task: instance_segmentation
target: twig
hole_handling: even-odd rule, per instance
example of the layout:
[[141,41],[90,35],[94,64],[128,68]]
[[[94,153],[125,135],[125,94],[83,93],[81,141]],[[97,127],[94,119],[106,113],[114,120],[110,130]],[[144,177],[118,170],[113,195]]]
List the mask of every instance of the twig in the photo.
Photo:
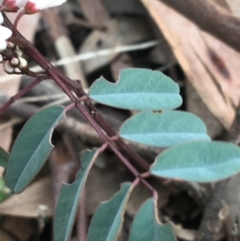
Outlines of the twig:
[[[139,171],[135,166],[137,166],[143,170],[147,171],[149,168],[149,164],[141,157],[130,148],[117,134],[108,124],[97,111],[88,95],[83,91],[80,81],[74,81],[70,79],[66,76],[60,71],[52,66],[35,47],[32,43],[28,41],[17,31],[16,30],[16,34],[7,40],[19,46],[25,54],[32,58],[58,85],[66,94],[70,98],[72,102],[76,104],[76,107],[98,134],[104,143],[119,159],[135,177],[140,179],[144,186],[151,190],[154,190],[152,186],[145,180],[141,176]],[[3,11],[4,21],[4,25],[13,30],[13,26]],[[79,102],[79,98],[83,98],[87,99],[83,101],[84,105]],[[124,154],[130,157],[131,163],[124,155]],[[115,140],[111,139],[114,137],[118,138]],[[118,146],[121,151],[116,147]]]
[[152,41],[147,41],[143,43],[138,44],[126,45],[121,46],[117,46],[113,48],[104,49],[96,51],[89,52],[77,55],[70,59],[71,58],[67,58],[61,59],[58,61],[54,61],[51,63],[55,66],[60,66],[77,61],[82,61],[91,59],[103,56],[106,56],[111,55],[115,53],[119,53],[130,52],[140,50],[144,50],[158,45],[159,43],[159,41],[155,40],[150,40]]
[[13,126],[22,122],[23,122],[23,119],[21,118],[16,117],[14,118],[13,118],[9,121],[6,122],[2,124],[0,124],[0,131],[4,130],[5,129]]
[[[103,56],[106,56],[111,55],[117,53],[131,52],[132,51],[143,50],[157,46],[160,42],[156,40],[152,40],[143,43],[137,44],[127,45],[121,46],[117,46],[113,48],[104,49],[102,50],[89,52],[77,55],[71,58],[67,57],[68,58],[61,58],[60,60],[56,61],[52,61],[51,64],[56,67],[58,66],[62,66],[76,62],[81,61],[83,61]],[[3,77],[1,77],[0,83],[3,83],[14,80],[15,77],[19,77],[20,76],[12,75],[7,75]],[[38,66],[34,66],[30,69],[33,71],[38,71],[43,69]]]
[[69,98],[70,97],[66,96],[62,98],[54,101],[44,106],[47,107],[55,105],[59,105],[64,104],[68,102],[69,102]]
[[211,198],[204,212],[203,220],[202,221],[197,236],[195,240],[198,241],[211,241],[216,240],[216,236],[220,231],[222,227],[222,220],[220,220],[219,216],[219,212],[223,206],[224,193],[226,185],[228,181],[229,180],[225,180],[218,182],[215,187]]
[[22,96],[28,92],[38,84],[42,81],[49,78],[47,77],[49,76],[43,75],[45,76],[40,76],[38,77],[31,83],[25,87],[16,94],[9,99],[0,109],[0,114],[1,114],[11,105],[18,99]]
[[24,97],[18,100],[17,102],[21,102],[25,103],[32,102],[30,103],[36,102],[47,101],[55,99],[61,99],[67,96],[63,93],[57,93],[55,94],[49,95],[45,94],[47,95],[36,96],[28,97]]
[[[40,110],[41,109],[37,107],[30,104],[16,102],[10,106],[4,113],[5,114],[13,115],[20,118],[27,119],[29,118]],[[0,93],[0,105],[2,105],[8,101],[10,99],[7,95]]]

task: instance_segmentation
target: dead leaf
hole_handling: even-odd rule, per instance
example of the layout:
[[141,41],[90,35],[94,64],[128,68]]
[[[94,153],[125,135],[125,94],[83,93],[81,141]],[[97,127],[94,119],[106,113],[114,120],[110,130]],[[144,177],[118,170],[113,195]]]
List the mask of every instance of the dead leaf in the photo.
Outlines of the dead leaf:
[[227,3],[230,9],[233,14],[234,15],[238,17],[240,16],[240,4],[239,0],[225,0]]
[[169,43],[175,55],[188,78],[200,96],[211,111],[227,129],[229,128],[233,121],[235,116],[235,108],[239,105],[240,85],[239,79],[240,71],[240,54],[213,37],[200,31],[198,27],[174,10],[157,0],[141,0]]
[[219,6],[230,12],[229,5],[228,6],[228,1],[235,1],[235,2],[239,0],[209,0],[213,2]]
[[187,110],[201,118],[204,122],[207,128],[207,131],[211,138],[214,138],[218,136],[222,133],[223,129],[222,125],[219,122],[215,116],[211,113],[198,94],[196,90],[192,87],[191,83],[187,82],[189,83],[186,83],[186,105]]
[[96,27],[99,28],[103,28],[104,26],[104,22],[109,19],[109,16],[107,11],[103,3],[102,4],[102,0],[89,0],[87,1],[83,0],[79,0],[79,2],[83,11],[83,13],[86,18],[91,25]]
[[26,189],[23,193],[14,195],[12,196],[2,203],[0,203],[0,213],[3,215],[11,215],[15,216],[35,218],[41,215],[47,217],[52,216],[53,212],[53,206],[52,189],[51,182],[49,177],[45,177],[35,182]]
[[[97,30],[93,31],[85,40],[78,53],[84,53],[92,51],[98,51],[104,49],[106,49],[142,41],[149,39],[153,36],[151,30],[146,22],[144,18],[136,17],[119,17],[114,20],[111,20],[106,23],[106,31]],[[86,74],[88,74],[106,65],[114,59],[118,55],[114,52],[113,54],[106,56],[97,57],[83,62],[83,68]]]

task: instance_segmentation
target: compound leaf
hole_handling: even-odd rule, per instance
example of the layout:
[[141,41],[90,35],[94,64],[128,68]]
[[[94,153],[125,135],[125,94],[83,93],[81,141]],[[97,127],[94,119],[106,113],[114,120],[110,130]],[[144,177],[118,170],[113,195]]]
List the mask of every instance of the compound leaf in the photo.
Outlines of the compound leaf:
[[6,151],[1,147],[0,148],[0,166],[4,167],[5,168],[6,168],[8,161],[9,157],[9,153]]
[[8,187],[16,193],[22,192],[38,173],[44,164],[51,151],[53,147],[50,141],[53,129],[64,115],[64,107],[60,106],[50,106],[52,107],[45,108],[41,110],[27,121],[16,139],[12,148],[7,166],[6,173],[6,182]]
[[87,241],[112,241],[116,240],[119,232],[122,225],[123,219],[123,213],[128,199],[131,191],[131,183],[124,183],[121,187],[120,191],[117,192],[110,200],[99,205],[91,221],[88,237]]
[[236,145],[224,142],[217,142],[195,141],[176,146],[169,149],[163,152],[156,158],[155,163],[151,167],[150,172],[154,175],[167,178],[178,179],[188,181],[203,182],[211,182],[218,181],[236,174],[240,171],[240,148]]
[[179,144],[184,141],[203,140],[211,140],[207,133],[206,127],[202,120],[193,114],[181,111],[163,111],[162,113],[142,112],[128,119],[122,126],[119,133],[123,138],[136,142],[148,145],[160,147],[169,147],[173,145]]
[[131,230],[130,234],[129,241],[147,241],[145,240],[154,241],[158,241],[160,240],[165,241],[176,241],[176,239],[173,231],[171,225],[167,224],[160,224],[160,223],[157,216],[156,209],[157,209],[155,204],[153,198],[151,198],[146,201],[139,210],[134,219]]
[[54,236],[56,241],[66,241],[70,240],[71,233],[74,223],[79,202],[80,197],[84,188],[87,177],[94,162],[98,155],[98,153],[95,149],[91,151],[85,151],[81,156],[81,160],[82,166],[81,170],[78,174],[75,181],[69,185],[64,183],[61,188],[56,209],[56,214],[54,222]]
[[102,77],[93,83],[89,91],[89,94],[92,99],[103,104],[115,107],[124,109],[145,110],[154,110],[173,109],[179,107],[182,103],[182,99],[179,93],[179,86],[171,79],[162,73],[158,71],[154,71],[147,69],[130,68],[121,70],[119,79],[117,83],[111,83]]

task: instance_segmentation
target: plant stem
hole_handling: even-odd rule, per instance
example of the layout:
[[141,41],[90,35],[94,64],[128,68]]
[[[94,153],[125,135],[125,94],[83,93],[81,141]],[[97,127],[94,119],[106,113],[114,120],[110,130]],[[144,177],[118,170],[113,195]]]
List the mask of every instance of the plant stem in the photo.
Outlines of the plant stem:
[[10,100],[6,102],[0,109],[0,114],[1,114],[12,104],[18,99],[22,96],[28,92],[38,84],[42,81],[49,78],[47,75],[43,75],[45,76],[40,76],[38,77],[32,82],[28,85],[22,89],[16,94],[9,99]]
[[[44,69],[46,73],[48,73],[50,77],[56,80],[56,76],[58,76],[59,80],[57,83],[68,96],[70,95],[70,89],[74,91],[78,95],[76,96],[82,97],[86,96],[87,97],[84,103],[87,108],[92,115],[92,117],[107,134],[110,137],[118,135],[108,124],[102,117],[98,112],[94,105],[92,104],[91,100],[81,87],[80,82],[71,80],[66,76],[59,70],[52,66],[39,52],[34,45],[29,42],[26,48],[24,48],[25,52],[31,57]],[[119,146],[120,150],[124,152],[127,155],[140,167],[142,171],[147,171],[149,168],[149,164],[141,157],[135,152],[119,137],[115,142]],[[64,86],[62,85],[64,81]],[[76,103],[76,98],[75,101]]]
[[[48,62],[35,47],[32,43],[28,41],[16,30],[14,39],[14,35],[10,40],[10,41],[18,45],[19,44],[24,53],[31,57],[46,73],[50,77],[56,82],[67,95],[76,106],[76,107],[86,119],[95,130],[101,138],[129,170],[135,177],[140,179],[140,180],[146,187],[152,191],[155,189],[145,180],[143,178],[139,172],[118,149],[116,145],[119,147],[122,152],[132,159],[132,161],[142,169],[142,171],[148,171],[149,167],[149,164],[129,147],[107,123],[98,112],[88,95],[83,91],[80,81],[74,81],[65,76],[61,71],[57,69]],[[5,19],[4,25],[13,30],[13,25],[6,16],[7,15],[3,14]],[[84,106],[79,102],[83,100]]]
[[49,76],[53,78],[56,82],[68,96],[72,101],[74,103],[76,103],[76,107],[96,131],[101,138],[104,142],[108,143],[109,147],[130,171],[136,178],[140,175],[138,171],[134,167],[119,151],[111,141],[110,143],[108,138],[105,134],[100,127],[88,112],[78,101],[78,98],[68,89],[66,85],[60,78],[56,73],[54,67],[50,68],[50,63],[47,63],[47,59],[44,64],[44,60],[44,57],[37,51],[33,45],[30,47],[34,47],[33,49],[31,48],[29,49],[28,54],[32,52],[31,51],[32,49],[33,56],[29,55],[32,57],[40,56],[40,58],[38,59],[33,59],[37,62],[39,62],[39,64],[44,70],[49,74]]
[[[109,125],[102,117],[98,112],[88,95],[86,94],[78,82],[71,83],[72,81],[61,72],[56,69],[55,69],[58,76],[68,84],[70,88],[74,88],[73,89],[79,97],[86,97],[86,99],[84,102],[85,105],[91,114],[93,119],[97,122],[102,129],[107,133],[109,137],[118,136],[118,135]],[[140,156],[135,152],[119,137],[115,141],[119,148],[132,159],[136,161],[135,162],[143,171],[147,171],[149,168],[149,164]]]

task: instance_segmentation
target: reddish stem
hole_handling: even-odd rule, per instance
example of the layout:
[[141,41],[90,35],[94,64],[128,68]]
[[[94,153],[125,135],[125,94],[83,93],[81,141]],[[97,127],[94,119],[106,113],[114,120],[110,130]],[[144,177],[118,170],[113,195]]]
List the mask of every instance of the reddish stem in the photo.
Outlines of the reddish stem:
[[14,36],[17,31],[17,27],[18,23],[23,15],[26,13],[24,8],[22,11],[20,11],[16,18],[14,22],[13,29],[13,34]]
[[147,178],[151,176],[151,173],[149,172],[145,172],[147,173],[142,173],[141,176],[143,178]]
[[76,107],[91,125],[96,131],[102,140],[107,143],[109,147],[122,162],[136,178],[137,177],[140,175],[136,168],[123,156],[115,146],[113,143],[109,142],[109,140],[108,138],[103,131],[92,117],[84,107],[79,102],[78,104],[78,99],[74,95],[66,86],[61,80],[55,73],[52,68],[48,70],[49,75],[53,77],[53,78],[62,89],[69,97],[75,104],[76,102]]
[[76,105],[75,103],[73,103],[69,104],[69,105],[65,107],[65,111],[67,112],[77,106]]
[[[75,92],[80,98],[85,96],[88,98],[84,102],[90,113],[94,113],[93,117],[100,127],[106,132],[109,137],[116,136],[117,134],[100,115],[88,96],[83,90],[80,85],[78,81],[73,81],[66,76],[59,70],[52,66],[38,51],[32,43],[28,42],[28,46],[24,48],[25,52],[35,60],[56,82],[56,78],[58,75],[58,79],[57,83],[68,96],[73,95],[69,88]],[[141,157],[135,152],[120,138],[115,141],[121,150],[121,151],[128,155],[143,171],[147,171],[149,168],[149,164]],[[76,102],[75,97],[74,100]]]
[[49,76],[45,75],[44,76],[40,76],[38,77],[32,82],[28,85],[22,89],[16,94],[9,99],[10,100],[6,102],[0,109],[0,114],[1,114],[12,104],[18,99],[22,96],[28,92],[38,84],[42,81],[49,78]]
[[[77,83],[77,82],[72,83],[72,81],[61,72],[57,69],[54,69],[56,73],[67,85],[75,91],[77,95],[82,97],[86,96],[86,100],[84,102],[85,105],[88,109],[90,113],[95,113],[92,117],[109,136],[110,137],[116,136],[118,135],[109,125],[102,117],[98,112],[94,105],[92,104],[91,100],[87,94],[84,91]],[[120,138],[119,138],[115,140],[116,143],[124,153],[128,155],[131,159],[135,161],[142,170],[146,171],[148,170],[150,165],[140,156],[135,152]]]
[[[108,124],[101,116],[97,111],[91,100],[88,96],[83,90],[78,81],[73,81],[67,77],[60,71],[51,65],[39,52],[32,43],[28,41],[16,30],[15,37],[17,38],[12,37],[11,40],[13,42],[20,45],[25,54],[29,55],[38,65],[42,67],[45,71],[61,88],[68,96],[72,101],[76,107],[82,114],[90,124],[96,131],[100,137],[105,143],[105,145],[109,147],[135,177],[140,179],[143,184],[152,191],[155,189],[141,177],[137,169],[126,159],[124,155],[120,152],[112,141],[116,143],[122,152],[126,154],[137,164],[144,170],[147,171],[149,168],[149,164],[130,148],[120,137],[116,138],[117,134]],[[4,13],[5,20],[4,25],[13,30],[13,27],[11,23]],[[80,103],[79,104],[79,98],[84,101],[85,107]],[[72,93],[73,90],[77,96]],[[94,113],[91,117],[90,113]],[[110,139],[114,136],[113,140]]]
[[140,180],[139,178],[136,178],[132,184],[132,188],[134,188],[139,184]]

